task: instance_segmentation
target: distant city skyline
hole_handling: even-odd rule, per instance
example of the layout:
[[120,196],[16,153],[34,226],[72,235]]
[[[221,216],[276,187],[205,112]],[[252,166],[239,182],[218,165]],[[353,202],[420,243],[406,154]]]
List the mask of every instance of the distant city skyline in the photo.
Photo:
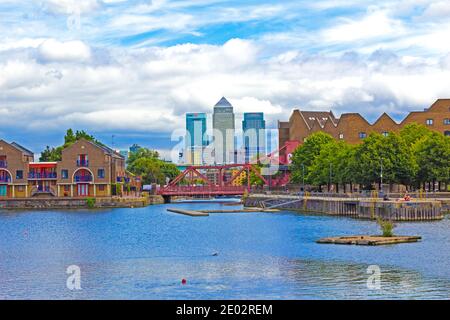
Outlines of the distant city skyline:
[[[204,113],[188,112],[185,117],[186,121],[185,144],[184,150],[180,150],[179,162],[186,164],[192,164],[196,165],[209,164],[248,163],[257,160],[269,152],[275,150],[266,151],[266,144],[267,137],[266,128],[266,124],[263,112],[244,113],[242,117],[237,117],[233,111],[233,107],[226,97],[222,97],[212,108],[212,123],[208,124],[208,114]],[[274,145],[270,141],[269,146]]]

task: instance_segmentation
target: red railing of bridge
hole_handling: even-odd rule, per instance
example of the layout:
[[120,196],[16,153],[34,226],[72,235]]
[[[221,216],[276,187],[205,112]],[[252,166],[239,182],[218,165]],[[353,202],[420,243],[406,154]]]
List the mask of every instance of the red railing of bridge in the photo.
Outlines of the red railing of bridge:
[[221,195],[243,195],[247,189],[247,187],[239,186],[171,186],[173,187],[168,187],[161,189],[159,193],[162,195],[171,196],[198,196]]
[[[267,185],[267,182],[265,178],[261,176],[259,170],[255,169],[251,164],[227,164],[229,165],[217,166],[191,166],[189,167],[167,185],[159,190],[158,194],[165,196],[190,196],[229,195],[243,195],[246,190],[250,190],[250,184],[247,178],[247,185],[238,186],[232,184],[240,176],[242,172],[246,172],[246,177],[250,176],[250,172],[252,172],[263,180]],[[204,172],[208,170],[215,170],[217,177],[217,181],[214,182],[208,179],[207,174]],[[236,169],[231,178],[227,180],[224,175],[226,171],[231,169]],[[201,180],[204,183],[201,185],[196,185],[192,182],[197,179]]]

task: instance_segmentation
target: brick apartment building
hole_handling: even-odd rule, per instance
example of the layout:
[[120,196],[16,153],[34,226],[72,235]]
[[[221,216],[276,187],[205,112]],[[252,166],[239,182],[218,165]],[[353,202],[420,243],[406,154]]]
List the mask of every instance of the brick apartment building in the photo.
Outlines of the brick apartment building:
[[107,197],[124,191],[124,185],[130,185],[134,188],[139,187],[138,178],[125,171],[125,158],[121,155],[108,147],[81,138],[76,142],[62,151],[62,160],[55,162],[33,162],[34,154],[30,151],[16,143],[10,143],[0,140],[0,197],[23,198],[42,196],[67,197]]
[[292,142],[303,143],[307,137],[313,133],[320,131],[328,133],[337,140],[342,140],[352,144],[359,143],[372,132],[377,132],[384,135],[397,131],[406,125],[412,123],[416,123],[425,125],[431,129],[440,132],[445,135],[450,136],[450,99],[438,99],[435,103],[423,111],[410,112],[400,123],[395,122],[388,114],[383,113],[372,125],[358,113],[350,113],[342,114],[340,118],[336,118],[332,112],[306,111],[294,110],[288,122],[278,122],[279,138],[279,144],[280,148]]
[[0,139],[0,197],[26,197],[28,193],[28,181],[29,163],[33,161],[34,157],[33,153],[25,148],[14,142],[10,144]]

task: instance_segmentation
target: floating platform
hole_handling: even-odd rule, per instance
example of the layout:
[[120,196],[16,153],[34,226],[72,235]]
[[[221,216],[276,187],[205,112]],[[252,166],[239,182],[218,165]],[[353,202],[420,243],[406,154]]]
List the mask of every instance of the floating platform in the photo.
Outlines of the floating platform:
[[168,208],[167,211],[180,214],[191,216],[209,216],[209,214],[205,212],[204,212],[189,210],[178,209]]
[[247,212],[245,213],[252,212],[278,212],[281,210],[274,209],[270,209],[252,208],[243,208],[245,209],[226,210],[199,210],[199,212],[208,213],[236,213]]
[[408,243],[417,242],[421,240],[421,236],[396,236],[390,237],[374,236],[361,235],[357,236],[331,237],[320,239],[316,242],[320,244],[333,244],[356,245],[364,245],[369,246],[384,245],[404,243]]

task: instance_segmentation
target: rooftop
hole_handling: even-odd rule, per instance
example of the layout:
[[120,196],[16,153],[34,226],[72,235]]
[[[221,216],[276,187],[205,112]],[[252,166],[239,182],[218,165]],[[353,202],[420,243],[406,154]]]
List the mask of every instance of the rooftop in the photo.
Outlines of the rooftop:
[[223,97],[219,100],[220,101],[216,103],[215,107],[232,107],[231,103],[224,97]]

